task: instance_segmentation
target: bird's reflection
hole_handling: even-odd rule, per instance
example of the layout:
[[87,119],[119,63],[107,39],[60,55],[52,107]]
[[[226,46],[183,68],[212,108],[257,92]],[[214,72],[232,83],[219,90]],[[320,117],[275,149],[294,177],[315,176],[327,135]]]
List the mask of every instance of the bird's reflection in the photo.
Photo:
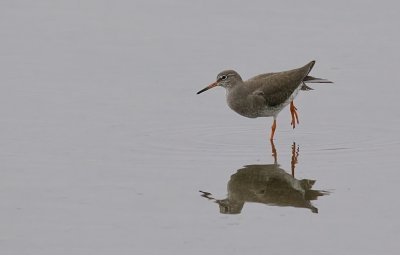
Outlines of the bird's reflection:
[[294,143],[291,148],[292,153],[291,164],[291,172],[290,174],[280,167],[277,161],[278,155],[274,143],[271,142],[272,153],[274,160],[274,164],[260,165],[247,165],[240,169],[232,175],[227,185],[228,195],[226,199],[217,199],[213,198],[211,193],[200,191],[203,197],[214,201],[219,205],[220,213],[227,214],[240,214],[245,203],[250,202],[261,203],[274,206],[286,206],[309,209],[314,213],[318,213],[318,209],[312,205],[311,201],[316,199],[320,196],[328,194],[328,192],[319,190],[313,190],[312,187],[315,184],[316,180],[302,179],[300,180],[295,178],[295,167],[298,161],[299,151],[299,146]]

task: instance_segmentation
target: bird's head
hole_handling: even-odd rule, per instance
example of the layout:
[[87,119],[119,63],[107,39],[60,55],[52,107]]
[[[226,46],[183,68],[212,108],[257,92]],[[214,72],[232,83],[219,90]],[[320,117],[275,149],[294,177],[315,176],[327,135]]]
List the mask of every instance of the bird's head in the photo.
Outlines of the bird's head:
[[203,89],[196,93],[199,94],[205,91],[214,87],[219,86],[229,89],[233,87],[239,83],[240,82],[242,82],[242,78],[240,76],[236,71],[232,70],[227,70],[220,72],[217,76],[216,81],[212,83]]

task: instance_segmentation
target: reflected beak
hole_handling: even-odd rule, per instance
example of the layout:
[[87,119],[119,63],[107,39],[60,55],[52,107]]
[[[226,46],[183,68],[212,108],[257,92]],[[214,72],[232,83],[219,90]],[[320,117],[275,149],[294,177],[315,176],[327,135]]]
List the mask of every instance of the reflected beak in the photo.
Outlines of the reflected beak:
[[217,86],[217,82],[215,82],[209,85],[203,89],[197,92],[197,94],[199,94],[212,88],[216,86]]

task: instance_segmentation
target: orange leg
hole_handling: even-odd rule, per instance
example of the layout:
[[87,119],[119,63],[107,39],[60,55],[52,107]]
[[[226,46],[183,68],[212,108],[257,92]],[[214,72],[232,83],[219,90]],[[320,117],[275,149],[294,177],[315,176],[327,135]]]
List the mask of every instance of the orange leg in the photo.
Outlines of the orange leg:
[[271,127],[271,131],[270,140],[272,141],[274,137],[274,135],[276,128],[276,120],[274,117],[273,125]]
[[291,118],[292,116],[291,124],[293,128],[293,130],[296,126],[296,121],[297,123],[298,124],[299,124],[299,120],[297,112],[297,108],[294,105],[293,100],[290,104]]

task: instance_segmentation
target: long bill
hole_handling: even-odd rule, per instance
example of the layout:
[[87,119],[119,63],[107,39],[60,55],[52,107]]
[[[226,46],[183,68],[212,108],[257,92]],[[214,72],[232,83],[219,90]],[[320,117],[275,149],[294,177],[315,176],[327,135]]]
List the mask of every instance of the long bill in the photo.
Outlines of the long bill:
[[201,90],[196,93],[199,94],[212,88],[216,86],[217,86],[217,82],[215,82],[211,84]]

